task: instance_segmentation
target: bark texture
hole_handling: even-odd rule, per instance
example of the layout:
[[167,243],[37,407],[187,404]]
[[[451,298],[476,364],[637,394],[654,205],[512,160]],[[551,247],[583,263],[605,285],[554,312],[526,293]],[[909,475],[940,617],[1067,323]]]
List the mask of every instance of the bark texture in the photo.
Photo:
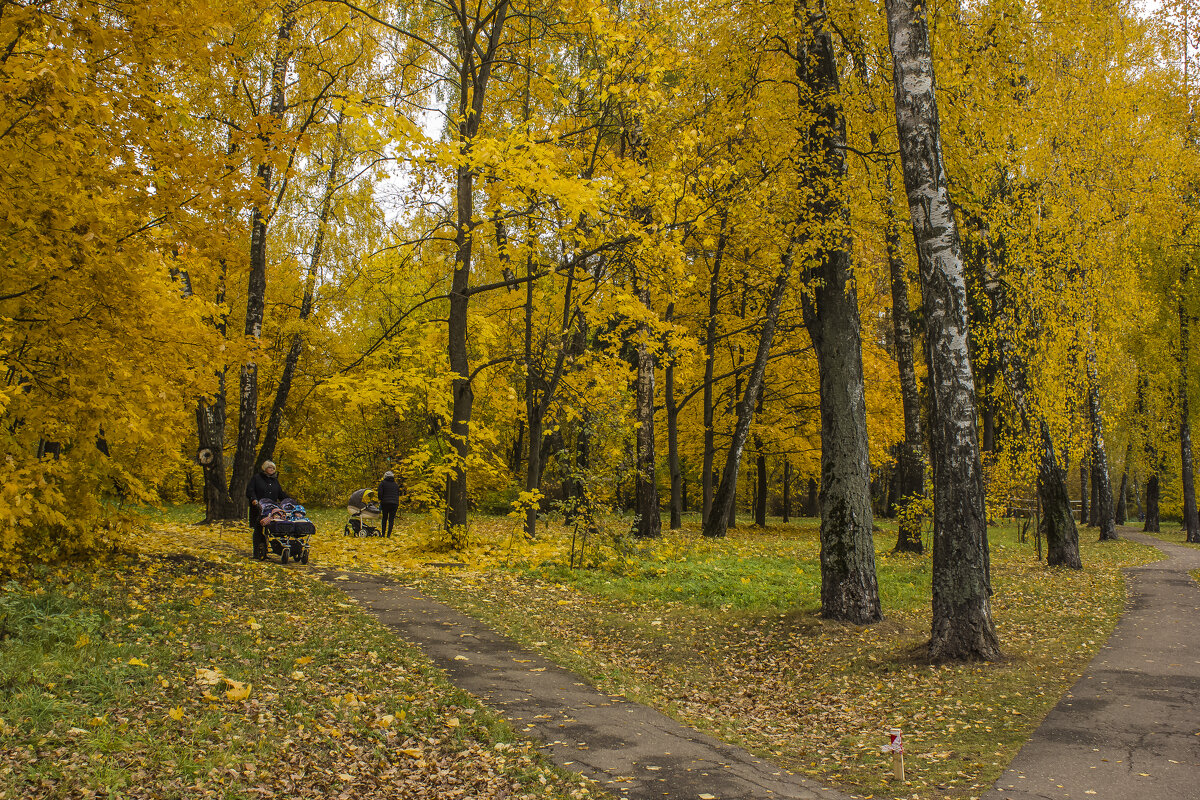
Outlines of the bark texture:
[[967,302],[959,236],[947,188],[941,146],[932,57],[923,7],[911,0],[886,0],[898,134],[906,187],[918,255],[927,328],[926,349],[930,379],[931,455],[934,489],[934,527],[932,627],[929,654],[932,661],[999,658],[1000,648],[990,610],[990,566],[977,426],[974,379],[968,349]]
[[808,4],[809,33],[796,50],[800,110],[815,120],[809,132],[816,172],[812,184],[825,189],[812,193],[808,213],[811,223],[825,227],[812,271],[813,291],[803,302],[805,322],[817,356],[822,427],[821,543],[821,614],[826,617],[865,625],[882,619],[875,564],[861,338],[857,296],[851,277],[849,215],[840,184],[846,174],[846,126],[839,102],[840,84],[829,22],[823,0]]
[[[256,342],[261,338],[264,317],[270,210],[273,187],[273,166],[270,158],[263,158],[257,168],[257,187],[263,198],[251,208],[251,230],[247,300],[244,334]],[[237,446],[230,474],[229,502],[232,518],[241,519],[247,515],[245,489],[255,469],[259,439],[258,412],[258,365],[252,360],[242,366],[239,379],[239,414]],[[292,54],[291,31],[295,24],[296,4],[290,0],[283,7],[272,60],[270,117],[276,127],[282,128],[286,101],[286,81],[288,66]],[[272,149],[268,141],[268,153]]]
[[1095,364],[1095,354],[1091,351],[1088,358],[1089,400],[1089,413],[1091,424],[1091,450],[1092,482],[1094,489],[1094,501],[1093,506],[1096,523],[1100,530],[1100,541],[1116,540],[1118,537],[1115,526],[1115,511],[1106,450],[1104,439],[1104,428],[1100,405],[1097,370]]
[[[468,507],[467,462],[470,451],[470,424],[473,407],[470,364],[467,348],[468,316],[474,235],[476,224],[473,201],[476,173],[470,163],[462,163],[456,170],[455,197],[455,253],[447,320],[449,366],[455,376],[452,382],[452,415],[450,427],[450,442],[453,450],[452,471],[447,477],[445,523],[448,530],[466,527]],[[465,12],[458,16],[458,123],[457,140],[465,158],[479,129],[485,105],[486,92],[508,15],[509,0],[501,0],[485,19],[475,19]],[[540,445],[532,436],[529,448],[531,452]]]
[[[885,239],[891,285],[893,329],[902,403],[905,432],[904,440],[897,446],[896,481],[897,506],[903,508],[924,494],[924,460],[920,413],[920,400],[915,370],[914,343],[910,319],[907,273],[900,246],[900,228],[892,195],[891,167],[889,163],[885,176],[886,199],[885,204]],[[901,514],[895,551],[923,554],[924,548],[921,536],[921,521],[909,514]]]

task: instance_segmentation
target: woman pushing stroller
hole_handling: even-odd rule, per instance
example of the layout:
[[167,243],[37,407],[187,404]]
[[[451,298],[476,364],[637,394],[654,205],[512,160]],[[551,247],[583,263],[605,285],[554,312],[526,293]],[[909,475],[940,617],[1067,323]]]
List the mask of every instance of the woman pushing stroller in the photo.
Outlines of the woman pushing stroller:
[[260,472],[253,475],[247,486],[246,495],[249,502],[249,523],[253,532],[254,553],[260,552],[260,543],[263,553],[266,548],[266,539],[261,522],[260,500],[270,500],[277,504],[290,497],[289,493],[282,487],[277,474],[277,468],[273,461],[267,460],[261,465]]

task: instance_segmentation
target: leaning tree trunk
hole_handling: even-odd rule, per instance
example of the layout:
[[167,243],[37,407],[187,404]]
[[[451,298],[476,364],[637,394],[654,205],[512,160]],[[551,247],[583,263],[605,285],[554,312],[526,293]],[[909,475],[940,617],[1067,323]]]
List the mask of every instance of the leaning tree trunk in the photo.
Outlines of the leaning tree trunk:
[[967,299],[959,239],[942,159],[934,74],[924,7],[913,0],[886,0],[889,40],[893,58],[893,77],[898,135],[920,270],[927,331],[926,349],[930,379],[931,457],[934,487],[933,617],[929,655],[932,660],[996,659],[1001,653],[990,609],[991,583],[981,463],[978,438],[974,381],[968,346]]
[[827,618],[865,624],[882,620],[875,562],[862,352],[857,293],[851,278],[849,209],[842,196],[846,172],[846,126],[840,103],[840,84],[831,33],[823,0],[807,7],[810,34],[796,50],[800,110],[815,119],[808,133],[817,166],[813,185],[823,188],[813,193],[807,211],[813,223],[830,228],[822,233],[811,297],[805,295],[803,308],[805,322],[817,356],[822,430],[821,536],[821,614]]
[[1100,407],[1097,370],[1095,364],[1095,355],[1093,351],[1088,355],[1089,405],[1089,414],[1091,422],[1091,446],[1092,480],[1095,491],[1094,511],[1097,524],[1100,529],[1100,541],[1110,541],[1118,538],[1115,526],[1115,516],[1111,485],[1103,432],[1103,420]]
[[741,458],[762,388],[765,372],[782,302],[786,294],[790,278],[790,258],[784,257],[783,267],[773,287],[760,331],[756,355],[748,378],[744,395],[737,402],[735,427],[724,470],[707,519],[703,527],[703,535],[710,537],[722,537],[726,535],[731,515],[736,512],[735,496]]
[[[905,432],[904,440],[899,444],[895,478],[898,507],[903,511],[924,495],[924,464],[920,416],[920,401],[914,362],[914,345],[911,325],[906,270],[900,247],[900,228],[896,217],[892,190],[891,167],[890,161],[885,168],[885,187],[887,191],[885,241],[888,260],[893,306],[892,311],[896,358],[899,376]],[[924,553],[921,535],[922,521],[912,513],[900,513],[897,541],[893,552]]]
[[[1045,418],[1039,415],[1030,402],[1029,381],[1024,359],[1015,350],[1010,336],[1001,335],[998,340],[1001,363],[1006,382],[1027,434],[1031,433],[1036,424],[1039,450],[1039,466],[1037,482],[1038,499],[1041,509],[1039,528],[1047,543],[1047,565],[1082,569],[1077,526],[1073,516],[1067,481],[1067,471],[1057,460],[1051,432]],[[1006,313],[1001,310],[1009,306],[997,290],[990,290],[993,309],[998,314]]]
[[[244,334],[256,344],[261,338],[264,317],[268,244],[269,207],[274,189],[272,159],[264,156],[257,167],[257,190],[263,194],[251,209],[250,266],[247,293],[247,304]],[[233,517],[239,519],[245,516],[247,509],[245,489],[254,471],[259,440],[258,413],[258,368],[255,360],[242,365],[239,383],[239,417],[237,446],[231,470],[229,492]],[[290,0],[283,7],[272,65],[269,117],[277,130],[283,127],[287,70],[291,54],[291,31],[296,21],[296,3]],[[267,154],[274,149],[273,142],[265,143]]]
[[1049,428],[1045,420],[1040,419],[1040,459],[1038,479],[1039,500],[1042,507],[1041,530],[1047,544],[1046,556],[1048,566],[1060,566],[1075,569],[1082,569],[1078,533],[1071,508],[1070,498],[1066,482],[1066,471],[1057,461]]
[[[309,318],[313,310],[317,275],[323,251],[323,244],[331,212],[333,195],[335,191],[341,154],[342,117],[339,113],[335,142],[326,179],[326,186],[319,214],[299,311],[298,318],[302,323]],[[284,411],[303,347],[303,338],[301,332],[293,334],[256,462],[261,463],[274,458],[274,451],[277,444]]]

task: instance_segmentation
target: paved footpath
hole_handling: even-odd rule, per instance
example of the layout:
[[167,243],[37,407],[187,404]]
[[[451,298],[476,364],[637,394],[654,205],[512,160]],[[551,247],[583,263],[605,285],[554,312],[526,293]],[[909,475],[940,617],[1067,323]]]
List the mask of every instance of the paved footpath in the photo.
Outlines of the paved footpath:
[[1087,671],[1049,714],[984,800],[1194,800],[1200,797],[1200,586],[1187,573],[1200,568],[1200,550],[1165,543],[1124,527],[1120,536],[1159,547],[1169,556],[1166,560],[1126,570],[1130,581],[1130,596],[1123,616],[1110,639],[1090,664]]
[[848,796],[814,783],[736,748],[694,731],[649,708],[598,691],[580,677],[515,644],[479,622],[384,577],[332,571],[322,575],[407,640],[417,644],[461,688],[467,690],[508,718],[516,731],[542,743],[543,751],[559,765],[597,780],[611,793],[629,800],[769,800],[846,800]]

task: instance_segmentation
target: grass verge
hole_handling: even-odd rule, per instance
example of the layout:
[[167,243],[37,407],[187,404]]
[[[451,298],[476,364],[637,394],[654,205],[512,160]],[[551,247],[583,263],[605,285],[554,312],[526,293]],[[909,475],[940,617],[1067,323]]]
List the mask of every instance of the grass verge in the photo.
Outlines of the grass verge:
[[456,798],[579,798],[591,789],[551,767],[500,720],[468,696],[450,687],[419,653],[401,643],[373,619],[303,572],[279,566],[150,553],[36,572],[0,590],[0,798],[110,797],[114,798],[253,797]]
[[[878,533],[876,557],[886,622],[865,628],[828,622],[819,617],[819,529],[812,519],[761,530],[738,528],[726,540],[706,540],[694,521],[658,541],[638,542],[614,532],[620,521],[581,550],[588,569],[571,569],[572,530],[549,523],[535,543],[524,542],[515,519],[483,517],[472,522],[470,548],[451,557],[430,550],[437,537],[437,521],[420,517],[404,519],[392,540],[342,538],[336,513],[331,512],[333,534],[315,540],[313,565],[395,574],[504,631],[531,648],[586,676],[602,689],[648,703],[689,724],[833,786],[868,797],[961,799],[983,794],[1108,637],[1127,599],[1120,568],[1157,559],[1158,551],[1127,541],[1099,543],[1091,529],[1081,530],[1084,571],[1047,569],[1011,526],[991,530],[994,615],[1006,657],[997,664],[930,665],[921,657],[930,627],[930,557],[893,556],[894,531]],[[245,531],[192,533],[164,520],[154,535],[163,547],[249,549]],[[902,727],[906,736],[907,782],[898,785],[890,778],[890,758],[879,754],[888,727]],[[463,569],[429,568],[429,562],[461,560]]]

